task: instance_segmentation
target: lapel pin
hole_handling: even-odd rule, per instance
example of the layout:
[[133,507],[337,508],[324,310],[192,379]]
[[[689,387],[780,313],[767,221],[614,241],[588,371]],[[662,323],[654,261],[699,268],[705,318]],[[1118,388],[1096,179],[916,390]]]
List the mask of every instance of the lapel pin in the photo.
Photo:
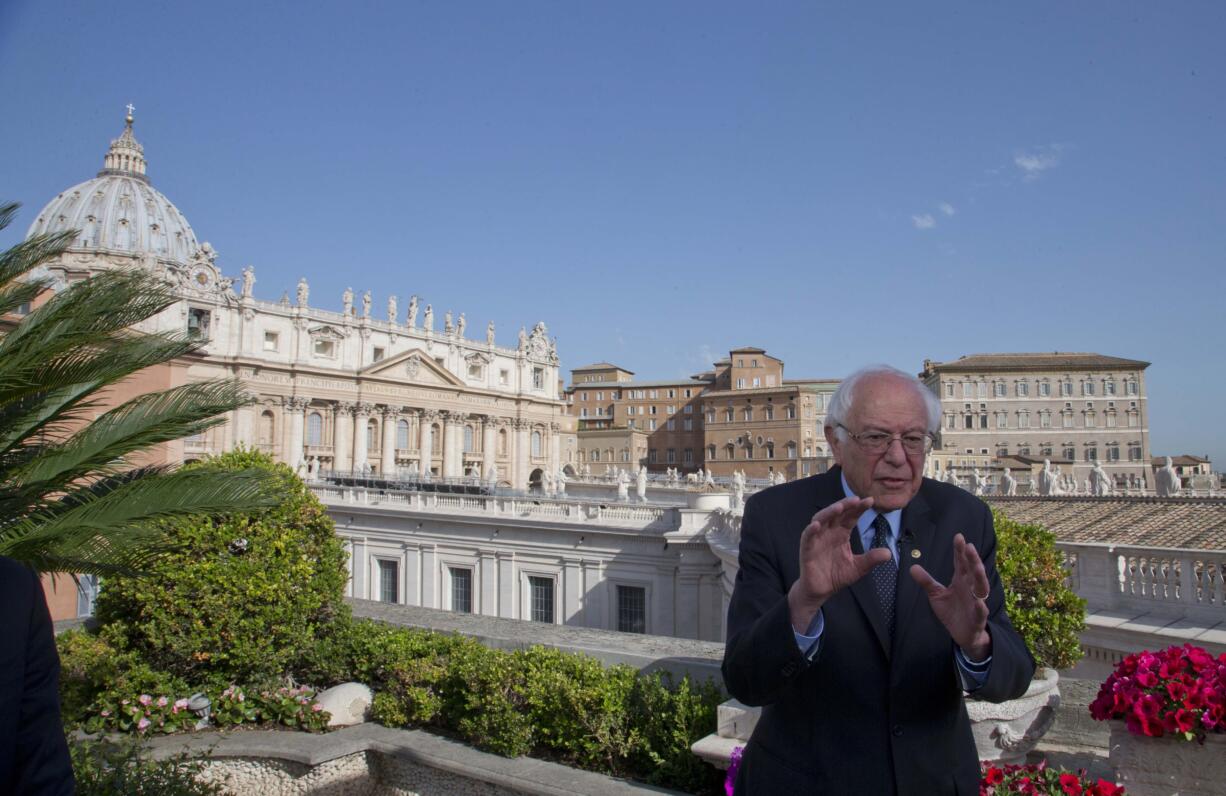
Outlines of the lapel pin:
[[912,549],[910,554],[912,558],[917,559],[921,557],[921,551],[917,549]]

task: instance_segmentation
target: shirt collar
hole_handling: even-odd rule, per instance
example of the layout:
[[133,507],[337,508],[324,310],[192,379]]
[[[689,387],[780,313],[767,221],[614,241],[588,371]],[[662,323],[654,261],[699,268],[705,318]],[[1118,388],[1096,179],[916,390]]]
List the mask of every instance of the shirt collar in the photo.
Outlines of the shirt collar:
[[[880,512],[871,507],[861,515],[857,523],[857,528],[862,540],[870,540],[864,542],[864,547],[867,551],[873,535],[873,522]],[[882,514],[890,525],[892,539],[898,539],[902,510],[899,509],[883,513]],[[846,479],[845,475],[840,471],[840,477],[843,490],[846,497],[858,497],[851,488]]]

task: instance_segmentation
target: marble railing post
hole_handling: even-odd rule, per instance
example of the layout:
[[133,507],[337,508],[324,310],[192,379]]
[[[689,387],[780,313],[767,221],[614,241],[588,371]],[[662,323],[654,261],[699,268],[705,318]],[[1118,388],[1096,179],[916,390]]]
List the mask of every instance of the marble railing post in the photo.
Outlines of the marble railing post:
[[383,427],[380,468],[380,473],[386,476],[395,475],[396,465],[395,455],[396,449],[397,424],[399,417],[398,407],[384,406],[382,410]]

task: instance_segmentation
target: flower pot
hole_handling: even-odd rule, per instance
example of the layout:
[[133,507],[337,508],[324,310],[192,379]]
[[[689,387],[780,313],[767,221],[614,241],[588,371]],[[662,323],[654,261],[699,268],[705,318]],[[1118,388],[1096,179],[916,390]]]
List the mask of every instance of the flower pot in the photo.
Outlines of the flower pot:
[[1122,720],[1110,720],[1109,759],[1116,771],[1117,778],[1130,796],[1208,796],[1221,794],[1226,785],[1226,734],[1214,733],[1208,735],[1204,744],[1169,736],[1157,738],[1131,734]]
[[1059,704],[1058,673],[1051,669],[1039,669],[1023,697],[999,703],[993,703],[967,698],[966,705],[980,759],[1008,764],[1021,764],[1054,722],[1056,709]]

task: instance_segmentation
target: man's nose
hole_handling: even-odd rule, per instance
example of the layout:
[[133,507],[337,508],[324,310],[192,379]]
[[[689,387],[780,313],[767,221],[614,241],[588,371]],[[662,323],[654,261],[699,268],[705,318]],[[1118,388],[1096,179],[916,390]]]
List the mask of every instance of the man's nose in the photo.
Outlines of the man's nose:
[[901,437],[894,437],[889,442],[884,457],[886,461],[893,465],[900,466],[907,461],[906,453],[902,443]]

